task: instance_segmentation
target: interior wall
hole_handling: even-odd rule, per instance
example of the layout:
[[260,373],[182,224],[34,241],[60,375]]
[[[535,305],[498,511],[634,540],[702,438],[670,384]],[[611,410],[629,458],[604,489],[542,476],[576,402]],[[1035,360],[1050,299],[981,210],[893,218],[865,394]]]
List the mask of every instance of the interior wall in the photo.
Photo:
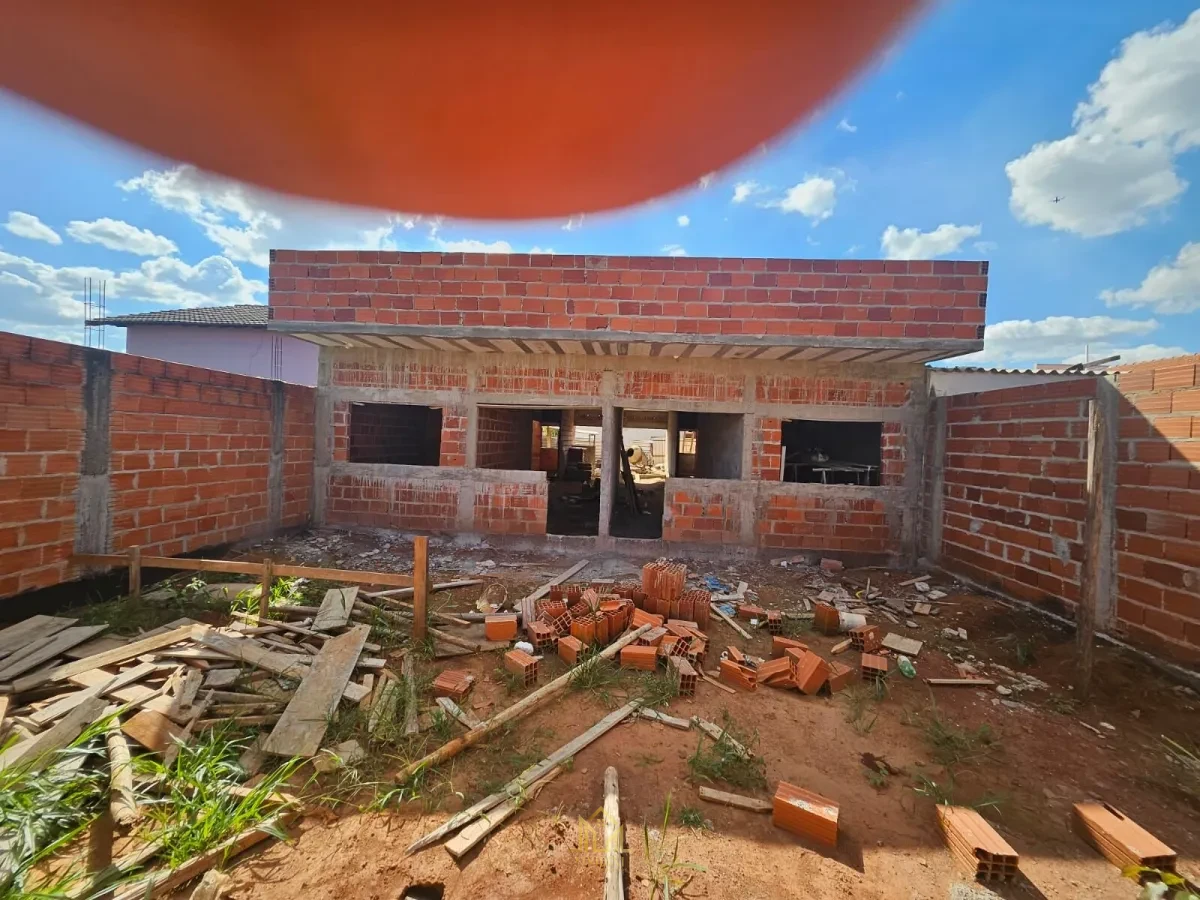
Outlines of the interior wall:
[[741,479],[744,416],[736,414],[712,413],[697,413],[697,448],[694,477],[718,479]]
[[476,464],[481,469],[528,470],[535,468],[532,447],[532,435],[534,412],[530,410],[507,408],[479,407],[478,412],[478,430]]

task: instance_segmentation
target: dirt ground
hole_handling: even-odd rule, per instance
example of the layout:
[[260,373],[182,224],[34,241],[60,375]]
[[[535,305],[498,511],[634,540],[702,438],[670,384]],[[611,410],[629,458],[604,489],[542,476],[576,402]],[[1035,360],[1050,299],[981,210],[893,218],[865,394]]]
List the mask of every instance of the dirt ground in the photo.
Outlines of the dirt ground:
[[[1074,636],[1042,616],[969,592],[936,575],[932,585],[948,592],[934,616],[914,617],[916,629],[873,615],[885,630],[924,640],[915,681],[891,673],[886,696],[877,702],[864,685],[830,699],[769,688],[732,695],[701,681],[695,696],[674,699],[667,712],[719,721],[727,711],[743,731],[756,735],[769,787],[753,793],[768,800],[781,779],[830,797],[840,805],[839,844],[832,853],[772,826],[771,817],[701,802],[687,764],[701,737],[644,720],[626,721],[577,755],[574,764],[477,850],[457,864],[438,843],[408,858],[403,848],[483,793],[503,773],[505,779],[586,730],[610,709],[595,692],[565,692],[525,719],[509,734],[466,751],[440,772],[424,797],[380,813],[348,808],[304,819],[289,844],[276,843],[247,858],[234,870],[230,897],[257,900],[400,899],[413,884],[442,885],[445,898],[594,898],[603,892],[603,854],[588,847],[589,820],[601,806],[604,767],[618,769],[631,898],[647,898],[665,868],[650,866],[647,851],[675,860],[673,896],[692,898],[929,898],[987,896],[955,865],[936,827],[933,799],[913,789],[930,779],[958,803],[997,802],[980,810],[1020,854],[1023,879],[997,891],[1007,898],[1134,898],[1139,889],[1071,832],[1071,803],[1099,797],[1123,810],[1178,851],[1182,874],[1200,876],[1200,790],[1167,755],[1161,736],[1200,744],[1197,698],[1131,655],[1106,645],[1098,646],[1092,702],[1073,701]],[[764,560],[728,565],[692,558],[689,570],[733,584],[745,579],[764,607],[797,611],[824,586],[842,584],[852,590],[868,577],[888,595],[917,596],[896,586],[905,573],[865,570],[826,577],[810,567],[777,568]],[[432,542],[433,581],[482,573],[518,596],[570,565],[574,558]],[[253,548],[294,562],[404,571],[411,554],[407,540],[324,531]],[[481,679],[465,704],[483,719],[526,693],[506,694],[496,653],[436,661],[431,668],[467,668]],[[935,760],[927,733],[934,719],[969,732],[987,724],[994,739],[980,754],[946,769]],[[926,686],[921,677],[957,677],[955,662],[967,662],[1012,691]],[[747,642],[713,617],[708,669],[725,644],[766,657],[771,643],[764,630]],[[594,560],[579,578],[629,580],[645,560],[613,556]],[[481,587],[434,595],[434,609],[469,611]],[[898,773],[873,786],[864,754],[884,759]],[[809,633],[796,635],[826,657],[837,638]],[[567,670],[556,656],[544,658],[541,684]],[[705,825],[688,828],[677,821],[683,810],[699,810]],[[966,628],[965,642],[941,636],[944,627]],[[673,820],[663,835],[663,812],[669,796]]]

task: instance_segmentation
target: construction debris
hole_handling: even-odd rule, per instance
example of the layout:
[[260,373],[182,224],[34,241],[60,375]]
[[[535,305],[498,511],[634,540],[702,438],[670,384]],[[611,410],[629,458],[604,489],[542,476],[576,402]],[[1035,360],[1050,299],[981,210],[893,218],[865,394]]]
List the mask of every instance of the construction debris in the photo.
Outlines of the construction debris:
[[894,633],[888,633],[881,642],[882,646],[897,653],[913,657],[919,654],[923,646],[923,642]]
[[775,805],[770,801],[748,797],[713,789],[701,785],[698,790],[701,799],[710,802],[758,813],[768,813],[773,811]]

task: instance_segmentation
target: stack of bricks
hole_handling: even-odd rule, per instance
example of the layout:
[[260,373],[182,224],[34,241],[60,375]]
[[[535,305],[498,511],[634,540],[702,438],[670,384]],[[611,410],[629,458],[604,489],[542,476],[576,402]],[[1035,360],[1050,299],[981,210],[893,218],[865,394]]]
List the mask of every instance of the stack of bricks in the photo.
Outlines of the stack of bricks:
[[631,620],[632,627],[636,628],[648,624],[654,627],[662,627],[665,617],[635,608]]
[[524,688],[537,683],[539,671],[539,663],[536,658],[522,651],[512,650],[505,654],[504,663],[506,670],[522,678]]
[[837,845],[839,808],[835,802],[817,794],[782,781],[778,785],[774,799],[772,822],[776,826],[831,847]]
[[683,592],[679,601],[679,618],[688,619],[696,622],[701,629],[705,628],[709,625],[710,614],[711,593],[705,590],[694,589]]
[[434,697],[448,697],[456,701],[463,699],[470,692],[475,680],[474,676],[467,672],[459,670],[447,669],[440,673],[433,682],[432,687]]
[[690,696],[694,695],[698,679],[697,673],[688,660],[677,656],[668,657],[668,663],[676,677],[680,694],[684,696]]
[[571,636],[577,638],[585,647],[597,643],[597,630],[596,617],[589,613],[574,616],[570,625]]
[[[642,572],[642,589],[649,599],[670,603],[679,599],[682,595],[687,575],[687,567],[681,564],[671,564],[665,559],[661,558],[645,565]],[[671,611],[669,607],[661,612],[662,616],[669,616]]]
[[527,630],[530,642],[537,649],[550,649],[554,648],[556,640],[556,632],[554,627],[544,622],[537,621],[530,624]]
[[657,668],[658,650],[656,646],[630,645],[621,649],[620,656],[620,666],[627,668],[634,668],[649,671],[653,671]]
[[549,601],[543,606],[538,614],[541,621],[552,627],[558,636],[569,634],[572,618],[565,603],[560,601]]
[[793,661],[785,656],[765,661],[758,665],[756,672],[757,682],[775,687],[783,687],[794,686]]

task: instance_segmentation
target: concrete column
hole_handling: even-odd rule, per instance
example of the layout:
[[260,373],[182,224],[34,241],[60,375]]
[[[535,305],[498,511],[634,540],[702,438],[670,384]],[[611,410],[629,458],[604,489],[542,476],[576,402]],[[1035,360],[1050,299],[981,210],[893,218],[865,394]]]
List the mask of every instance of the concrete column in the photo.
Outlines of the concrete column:
[[667,477],[673,477],[677,476],[677,462],[679,438],[678,415],[676,411],[668,411],[667,436],[666,463]]
[[267,484],[268,498],[268,527],[271,533],[278,531],[282,524],[283,492],[283,475],[285,444],[285,432],[286,388],[282,381],[273,381],[271,385],[270,428],[271,437]]
[[925,522],[922,553],[926,559],[933,563],[939,563],[942,540],[944,497],[944,472],[947,408],[947,399],[943,397],[932,398],[927,413],[933,417],[931,441],[923,448],[928,457],[922,468],[930,474],[923,487],[926,497],[924,506],[929,520]]
[[[1095,540],[1088,543],[1095,549],[1087,548],[1090,557],[1086,565],[1092,569],[1091,583],[1095,595],[1090,599],[1084,591],[1082,602],[1094,601],[1095,627],[1101,630],[1109,629],[1115,618],[1115,591],[1116,551],[1115,547],[1116,523],[1117,460],[1120,415],[1120,395],[1114,383],[1108,377],[1096,381],[1095,412],[1100,425],[1093,438],[1102,445],[1089,452],[1089,467],[1096,466],[1099,470],[1093,480],[1089,470],[1089,484],[1095,484],[1098,489],[1097,495],[1088,499],[1089,516],[1094,518]],[[1080,536],[1087,540],[1089,536],[1086,532]]]
[[901,560],[905,566],[915,566],[920,548],[921,536],[919,527],[924,501],[923,495],[927,430],[931,401],[926,372],[910,382],[910,401],[902,420],[905,438],[905,468],[902,483],[905,501],[898,510],[900,518],[900,544]]
[[617,425],[622,414],[622,409],[606,402],[602,409],[602,451],[598,534],[602,537],[609,536],[615,493],[620,483],[620,455],[623,451],[617,439]]
[[466,408],[466,428],[465,467],[472,468],[477,467],[478,436],[479,428],[479,407],[477,403],[471,401]]
[[558,443],[558,475],[560,479],[564,477],[567,465],[567,451],[573,439],[574,431],[575,411],[571,409],[564,409],[561,414]]
[[311,503],[311,521],[314,526],[326,525],[326,513],[329,489],[330,469],[332,461],[333,425],[333,399],[331,387],[332,375],[332,348],[322,347],[319,355],[314,418],[314,473]]
[[112,385],[112,358],[108,351],[88,347],[84,352],[84,380],[82,389],[85,418],[76,517],[75,551],[79,553],[108,553],[111,548],[110,472],[111,458],[110,426]]

